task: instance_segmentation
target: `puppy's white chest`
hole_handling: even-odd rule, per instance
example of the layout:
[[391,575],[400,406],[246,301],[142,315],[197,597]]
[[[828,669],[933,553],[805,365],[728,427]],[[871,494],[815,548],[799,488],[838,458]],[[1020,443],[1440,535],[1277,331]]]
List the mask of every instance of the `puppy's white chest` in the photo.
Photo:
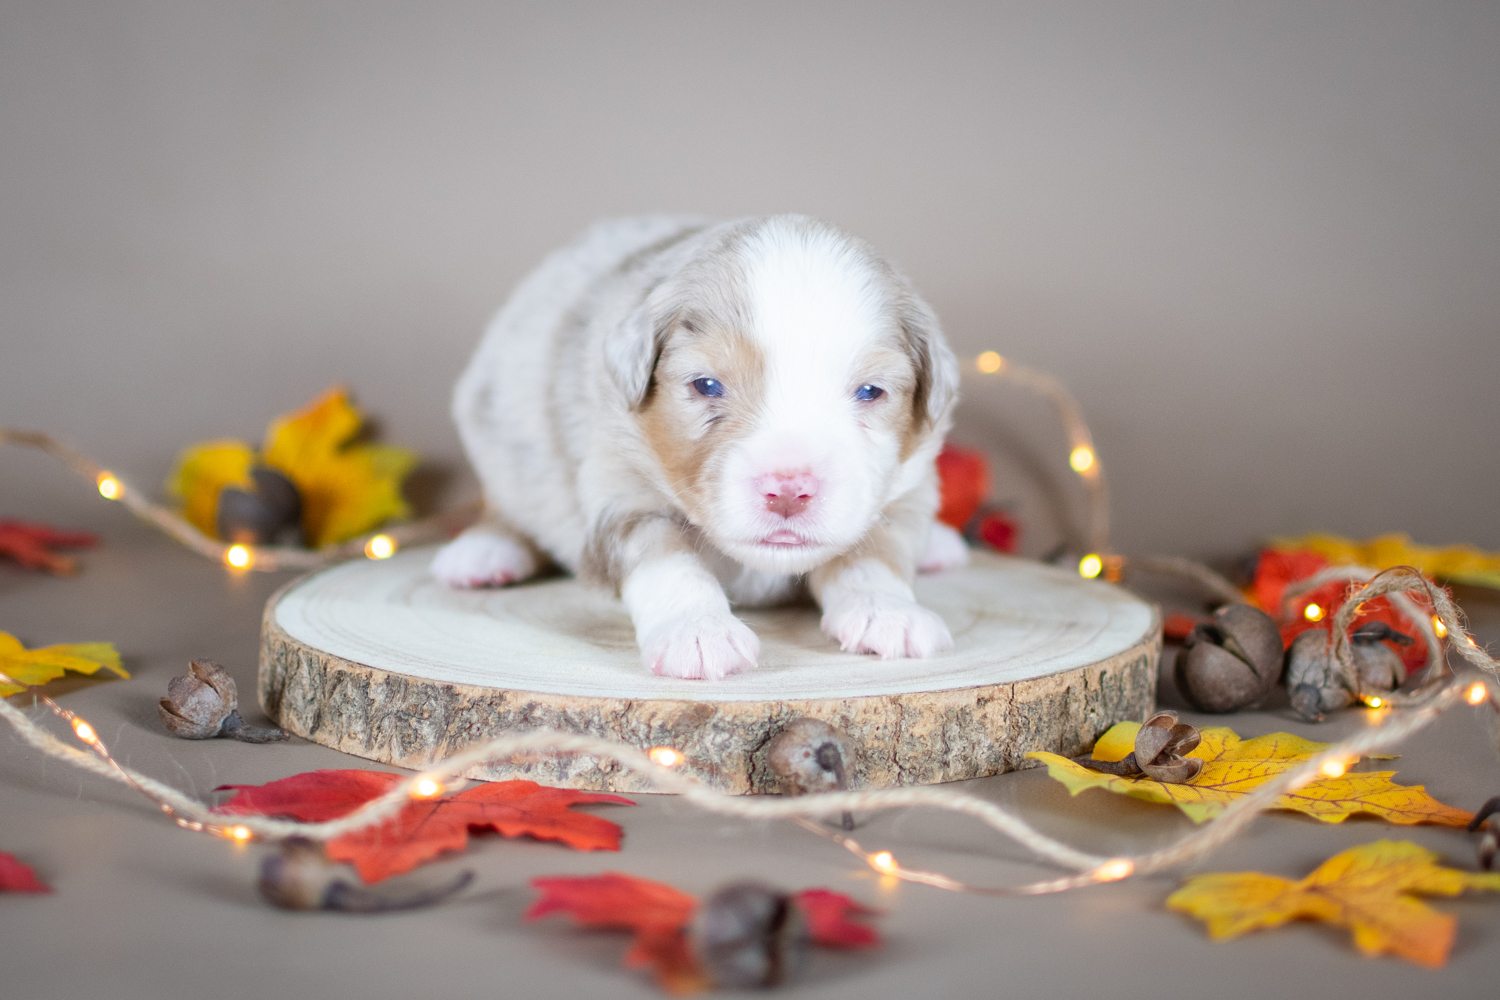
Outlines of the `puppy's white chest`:
[[793,574],[773,574],[745,567],[722,555],[713,568],[731,604],[741,607],[769,607],[786,603],[803,595],[805,587],[805,576]]

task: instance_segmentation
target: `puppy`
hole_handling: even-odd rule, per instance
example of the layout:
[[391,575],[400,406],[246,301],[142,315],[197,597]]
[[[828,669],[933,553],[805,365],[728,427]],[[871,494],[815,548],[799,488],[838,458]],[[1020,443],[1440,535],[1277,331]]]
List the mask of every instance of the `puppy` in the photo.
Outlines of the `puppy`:
[[718,223],[659,216],[602,222],[540,264],[494,318],[453,396],[453,415],[485,493],[486,516],[437,553],[431,572],[454,587],[498,586],[527,579],[549,559],[591,581],[616,588],[631,616],[645,666],[661,676],[714,679],[755,666],[760,642],[730,606],[766,606],[809,592],[822,608],[821,628],[847,651],[894,657],[928,657],[952,646],[951,634],[941,618],[915,601],[911,584],[915,570],[963,563],[967,552],[959,535],[933,520],[939,496],[934,463],[956,403],[957,365],[931,309],[867,245],[823,223],[796,215]]

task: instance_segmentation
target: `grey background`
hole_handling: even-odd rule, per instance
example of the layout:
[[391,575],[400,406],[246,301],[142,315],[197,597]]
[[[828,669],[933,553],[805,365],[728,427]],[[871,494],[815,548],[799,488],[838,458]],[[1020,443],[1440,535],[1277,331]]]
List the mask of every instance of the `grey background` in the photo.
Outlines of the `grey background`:
[[[1082,400],[1112,484],[1117,549],[1219,556],[1273,533],[1408,531],[1424,542],[1499,546],[1496,373],[1500,341],[1500,6],[1493,3],[698,4],[688,3],[285,3],[6,3],[0,12],[0,422],[55,430],[142,486],[156,489],[179,446],[217,436],[258,439],[267,420],[343,380],[395,439],[460,470],[446,396],[487,318],[526,269],[595,217],[660,210],[728,216],[793,210],[824,216],[867,238],[915,278],[964,355],[989,347],[1060,376]],[[1000,452],[998,495],[1019,505],[1028,552],[1051,545],[1058,494],[1078,504],[1058,431],[1033,403],[972,383],[962,432]],[[97,504],[42,459],[9,453],[0,459],[9,512],[98,519]],[[460,474],[444,500],[473,488]]]
[[[144,487],[155,487],[182,444],[224,434],[257,439],[267,420],[343,379],[397,440],[457,468],[445,397],[487,317],[534,261],[596,216],[644,211],[815,212],[867,237],[913,275],[965,354],[992,347],[1061,376],[1083,400],[1110,475],[1121,550],[1227,554],[1270,532],[1407,530],[1422,540],[1498,546],[1495,370],[1500,357],[1500,6],[1493,3],[705,4],[6,4],[0,7],[0,421],[58,431]],[[36,866],[56,895],[0,898],[0,996],[30,998],[657,996],[641,976],[618,969],[623,938],[521,922],[531,876],[618,868],[702,894],[735,875],[834,888],[886,909],[887,948],[869,957],[821,956],[804,995],[962,997],[1491,996],[1500,910],[1482,897],[1434,904],[1461,919],[1453,959],[1441,974],[1354,954],[1343,931],[1301,926],[1217,946],[1161,903],[1187,872],[1256,869],[1299,878],[1333,852],[1385,836],[1414,839],[1469,867],[1473,841],[1457,830],[1266,816],[1226,849],[1183,870],[1051,898],[1000,901],[878,885],[854,860],[788,825],[724,823],[659,797],[607,813],[628,831],[621,855],[578,854],[545,844],[487,839],[429,874],[475,868],[477,887],[442,911],[378,919],[278,914],[253,894],[255,851],[178,831],[128,791],[76,773],[0,735],[0,846]],[[33,644],[115,640],[133,677],[65,695],[130,764],[191,791],[364,762],[300,741],[270,747],[173,741],[159,728],[151,701],[194,655],[219,658],[252,690],[261,604],[284,575],[234,577],[137,524],[40,455],[0,453],[0,511],[91,527],[107,539],[77,578],[46,578],[0,563],[0,626]],[[1091,852],[1143,852],[1189,829],[1173,811],[1096,792],[1076,799],[1031,770],[967,785]],[[1046,481],[1077,501],[1046,411],[972,382],[964,430],[1005,457],[998,492],[1019,502],[1033,552],[1049,530]],[[868,818],[859,836],[910,864],[993,885],[1050,875],[971,821],[904,811]],[[1403,747],[1399,779],[1470,810],[1496,792],[1493,717],[1463,711]],[[1333,740],[1366,724],[1360,711],[1308,727],[1275,706],[1229,720],[1246,737],[1279,730]],[[1468,591],[1481,643],[1500,639],[1498,607]]]

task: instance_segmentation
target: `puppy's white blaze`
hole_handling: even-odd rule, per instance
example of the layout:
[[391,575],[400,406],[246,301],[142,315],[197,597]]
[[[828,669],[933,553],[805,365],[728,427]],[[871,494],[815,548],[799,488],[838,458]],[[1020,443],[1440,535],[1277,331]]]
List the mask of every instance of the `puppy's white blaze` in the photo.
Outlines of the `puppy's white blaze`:
[[[761,344],[766,363],[763,402],[755,429],[741,441],[725,467],[729,519],[747,543],[781,529],[795,531],[812,544],[799,550],[753,548],[735,553],[755,566],[781,572],[802,572],[858,540],[869,527],[888,488],[899,445],[893,435],[868,428],[852,395],[860,361],[887,330],[884,296],[878,278],[852,245],[833,234],[779,221],[749,238],[742,249],[751,335]],[[818,488],[805,513],[788,520],[767,511],[757,481],[771,473],[804,471],[818,479]]]

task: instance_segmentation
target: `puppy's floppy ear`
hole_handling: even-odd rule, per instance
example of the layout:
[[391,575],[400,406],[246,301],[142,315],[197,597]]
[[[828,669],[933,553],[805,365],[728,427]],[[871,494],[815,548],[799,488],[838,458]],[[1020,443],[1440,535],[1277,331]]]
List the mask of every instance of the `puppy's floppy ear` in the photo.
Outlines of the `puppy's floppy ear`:
[[638,407],[644,400],[671,321],[670,315],[663,317],[653,303],[654,296],[649,296],[621,323],[607,334],[603,343],[605,365],[611,377],[626,399],[632,409]]
[[959,367],[956,358],[945,341],[937,317],[925,303],[911,296],[901,307],[901,326],[917,372],[917,384],[914,401],[915,418],[924,419],[934,428],[941,423],[955,403],[959,379]]

